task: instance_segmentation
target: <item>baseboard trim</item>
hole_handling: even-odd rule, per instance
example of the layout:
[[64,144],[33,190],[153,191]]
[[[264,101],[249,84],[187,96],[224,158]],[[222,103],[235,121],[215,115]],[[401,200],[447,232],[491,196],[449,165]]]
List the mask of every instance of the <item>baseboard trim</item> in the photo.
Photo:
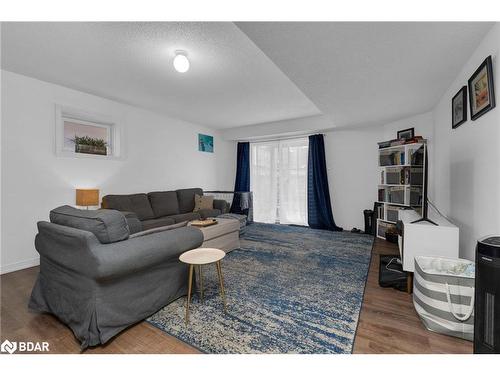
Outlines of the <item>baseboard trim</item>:
[[40,265],[40,261],[39,256],[35,258],[29,259],[24,261],[7,264],[0,267],[0,273],[1,275],[5,274],[32,267]]

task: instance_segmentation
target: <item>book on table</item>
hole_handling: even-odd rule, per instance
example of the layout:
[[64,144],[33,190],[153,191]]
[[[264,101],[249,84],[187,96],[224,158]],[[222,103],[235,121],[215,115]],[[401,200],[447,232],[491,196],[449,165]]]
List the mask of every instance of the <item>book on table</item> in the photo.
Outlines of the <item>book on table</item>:
[[205,227],[217,224],[218,223],[216,219],[212,218],[208,219],[202,220],[194,220],[189,223],[191,226],[204,227]]

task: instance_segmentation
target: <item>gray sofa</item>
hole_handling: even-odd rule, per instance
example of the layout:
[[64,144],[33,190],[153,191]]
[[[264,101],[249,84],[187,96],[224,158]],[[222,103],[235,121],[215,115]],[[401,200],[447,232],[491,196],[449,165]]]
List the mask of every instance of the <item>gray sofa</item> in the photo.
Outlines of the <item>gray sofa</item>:
[[138,233],[131,235],[126,217],[117,210],[79,210],[66,205],[50,211],[50,222],[39,222],[34,246],[40,255],[40,271],[31,295],[29,306],[34,311],[52,313],[71,328],[83,348],[106,343],[111,338],[127,327],[151,315],[169,303],[187,293],[187,267],[177,259],[182,252],[201,246],[203,239],[202,231],[188,226],[148,234]]
[[203,190],[199,188],[191,188],[172,191],[164,191],[125,195],[107,195],[102,198],[101,207],[107,209],[115,209],[123,212],[127,218],[132,231],[149,229],[186,221],[215,217],[229,212],[230,205],[224,200],[220,200],[214,199],[213,209],[203,209],[194,213],[195,203],[195,194],[203,195]]

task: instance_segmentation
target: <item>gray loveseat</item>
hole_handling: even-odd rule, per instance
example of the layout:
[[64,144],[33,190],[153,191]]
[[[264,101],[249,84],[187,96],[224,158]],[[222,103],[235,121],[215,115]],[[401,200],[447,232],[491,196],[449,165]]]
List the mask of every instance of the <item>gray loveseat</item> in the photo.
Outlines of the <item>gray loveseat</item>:
[[151,315],[164,306],[187,293],[187,267],[177,259],[182,252],[201,246],[203,239],[202,231],[188,226],[148,234],[138,233],[130,235],[126,217],[117,210],[79,210],[69,206],[63,206],[51,211],[50,222],[39,222],[35,246],[40,255],[40,271],[31,295],[29,306],[34,311],[52,313],[71,328],[83,348],[106,343],[111,338],[127,327]]
[[203,190],[199,188],[192,188],[173,191],[164,191],[125,195],[107,195],[102,198],[102,208],[119,210],[123,212],[129,222],[132,232],[139,230],[145,230],[190,220],[204,219],[208,217],[215,217],[229,212],[229,204],[224,200],[220,200],[214,199],[213,209],[204,209],[194,212],[195,204],[195,194],[199,195],[203,195]]

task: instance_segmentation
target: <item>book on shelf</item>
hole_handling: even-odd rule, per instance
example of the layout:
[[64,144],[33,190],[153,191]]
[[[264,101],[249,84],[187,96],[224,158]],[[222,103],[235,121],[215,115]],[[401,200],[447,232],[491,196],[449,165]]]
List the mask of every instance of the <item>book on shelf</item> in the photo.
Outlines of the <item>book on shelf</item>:
[[378,142],[379,149],[381,149],[389,147],[402,145],[407,144],[422,143],[426,143],[426,140],[421,136],[415,136],[409,139],[393,139],[388,141]]
[[378,200],[379,202],[383,202],[386,201],[386,189],[383,188],[378,190]]
[[405,143],[406,144],[422,143],[426,143],[426,140],[421,136],[413,136],[415,137],[406,140]]
[[423,165],[424,161],[424,154],[423,150],[419,149],[415,150],[410,150],[410,156],[409,154],[410,160],[409,158],[411,165]]
[[404,145],[405,144],[405,140],[403,139],[395,139],[397,140],[392,140],[390,144],[391,147],[396,146]]
[[388,193],[387,191],[388,197],[387,202],[391,203],[404,204],[405,204],[405,187],[395,186],[397,187],[392,187],[388,189]]
[[385,218],[384,211],[384,207],[383,205],[379,205],[377,208],[378,212],[377,213],[377,217],[383,220]]
[[[408,185],[412,183],[412,176],[415,172],[414,171],[415,168],[411,168],[407,166],[393,166],[395,167],[390,167],[386,169],[385,174],[385,180],[387,184],[394,185]],[[384,174],[382,174],[382,180],[384,180]]]
[[405,164],[405,152],[397,151],[393,151],[395,152],[387,153],[381,153],[379,156],[379,164],[382,166],[401,165]]
[[390,147],[391,143],[391,141],[383,141],[378,143],[379,149]]
[[404,184],[410,184],[411,178],[410,180],[411,173],[409,172],[411,172],[409,167],[406,167],[402,169],[401,174],[401,183]]

